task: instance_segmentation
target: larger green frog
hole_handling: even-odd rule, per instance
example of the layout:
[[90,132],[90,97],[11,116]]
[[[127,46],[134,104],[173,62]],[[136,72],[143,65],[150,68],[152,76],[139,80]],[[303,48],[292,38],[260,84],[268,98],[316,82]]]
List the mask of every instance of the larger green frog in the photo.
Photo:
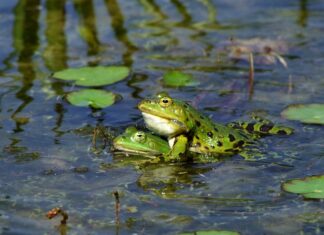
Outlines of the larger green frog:
[[142,112],[147,127],[156,133],[168,137],[171,150],[167,155],[170,160],[180,160],[188,149],[192,152],[204,154],[232,154],[240,151],[245,146],[254,142],[254,136],[239,129],[242,127],[236,128],[214,122],[206,116],[202,114],[190,105],[180,100],[171,98],[166,92],[162,92],[150,99],[146,99],[140,102],[138,107]]

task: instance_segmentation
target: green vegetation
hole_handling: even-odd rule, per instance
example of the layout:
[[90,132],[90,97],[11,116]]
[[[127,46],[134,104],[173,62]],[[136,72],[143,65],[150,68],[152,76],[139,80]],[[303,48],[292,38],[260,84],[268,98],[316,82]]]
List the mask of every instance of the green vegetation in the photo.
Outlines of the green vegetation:
[[163,84],[167,86],[173,87],[188,86],[192,86],[198,84],[198,82],[194,80],[193,76],[189,74],[184,73],[179,71],[171,71],[166,73],[165,73],[163,77]]
[[52,77],[63,80],[74,81],[76,85],[83,86],[100,86],[109,85],[115,83],[124,79],[129,75],[130,71],[128,67],[122,66],[113,66],[107,67],[100,66],[96,67],[92,67],[72,68],[67,69],[54,73]]
[[284,190],[288,192],[300,194],[305,198],[320,199],[324,198],[324,175],[319,175],[317,176],[312,176],[299,179],[296,179],[288,181],[282,184],[283,191]]
[[115,103],[116,99],[116,94],[107,91],[94,89],[85,89],[83,90],[75,91],[68,94],[67,96],[67,100],[72,104],[76,106],[78,106],[85,107],[90,106],[94,108],[104,108],[110,106]]
[[285,110],[283,110],[281,114],[286,118],[290,120],[297,120],[304,123],[317,124],[324,124],[324,104],[304,104],[306,105],[300,104],[295,104],[297,105],[292,105],[288,106]]

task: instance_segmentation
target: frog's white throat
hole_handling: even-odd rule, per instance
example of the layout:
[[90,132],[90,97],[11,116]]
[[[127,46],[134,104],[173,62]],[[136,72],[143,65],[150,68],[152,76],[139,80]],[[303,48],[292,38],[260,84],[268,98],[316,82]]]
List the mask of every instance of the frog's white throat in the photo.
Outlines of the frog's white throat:
[[143,117],[147,127],[158,134],[166,136],[171,136],[175,134],[178,130],[179,129],[179,125],[175,122],[171,120],[164,118],[159,117],[154,115],[143,112],[142,113]]

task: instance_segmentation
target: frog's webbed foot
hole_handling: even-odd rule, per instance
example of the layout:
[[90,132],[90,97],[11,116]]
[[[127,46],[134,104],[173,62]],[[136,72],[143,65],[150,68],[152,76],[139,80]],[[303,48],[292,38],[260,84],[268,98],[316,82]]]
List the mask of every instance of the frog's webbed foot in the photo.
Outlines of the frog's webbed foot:
[[166,154],[163,155],[165,161],[182,161],[187,159],[185,157],[187,149],[188,139],[186,136],[182,135],[179,136],[175,137],[174,141],[172,141],[172,147],[170,151]]

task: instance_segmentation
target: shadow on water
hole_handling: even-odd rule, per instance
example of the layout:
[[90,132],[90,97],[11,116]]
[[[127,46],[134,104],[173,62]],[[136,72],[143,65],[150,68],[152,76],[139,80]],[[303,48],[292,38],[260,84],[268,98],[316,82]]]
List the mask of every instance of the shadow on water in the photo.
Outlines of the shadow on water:
[[47,44],[44,51],[43,56],[46,66],[50,71],[54,72],[63,69],[67,67],[67,45],[65,33],[64,28],[65,30],[65,22],[66,20],[65,13],[66,15],[65,8],[66,1],[64,0],[55,1],[47,0],[45,5],[47,14],[46,15],[46,26],[45,33]]
[[156,37],[169,35],[170,31],[164,21],[169,18],[168,17],[161,9],[159,5],[153,0],[140,0],[140,3],[143,7],[146,13],[153,16],[153,19],[145,20],[139,24],[139,27],[142,28],[153,29],[153,31],[151,32],[146,32],[140,37]]
[[178,11],[181,15],[182,16],[182,20],[176,24],[177,26],[188,27],[190,28],[192,23],[192,17],[187,10],[187,9],[183,3],[181,1],[177,0],[171,0],[172,4],[174,4],[174,5]]
[[299,3],[300,6],[299,11],[299,17],[297,21],[299,25],[303,27],[307,27],[308,19],[309,13],[308,15],[308,10],[307,6],[308,4],[308,0],[300,0]]
[[100,47],[100,43],[97,35],[96,22],[96,18],[93,5],[93,1],[91,0],[73,0],[73,2],[74,6],[79,18],[80,22],[78,28],[79,33],[82,39],[87,43],[88,49],[88,55],[97,55],[99,51]]
[[111,26],[117,39],[124,44],[126,48],[126,51],[123,55],[123,60],[124,64],[128,66],[132,66],[133,62],[133,58],[132,57],[133,53],[137,50],[137,47],[132,43],[128,37],[127,32],[127,30],[124,25],[124,18],[121,10],[119,6],[118,1],[114,0],[105,0],[104,2],[109,13],[112,19],[111,22]]
[[[64,0],[55,1],[47,0],[46,3],[46,26],[45,33],[47,44],[43,53],[45,64],[49,71],[53,72],[61,70],[67,68],[67,62],[68,58],[67,53],[67,42],[65,33],[66,15],[65,7],[66,1]],[[65,111],[62,103],[56,103],[54,109],[57,115],[55,126],[52,130],[55,132],[57,137],[61,136],[64,132],[59,130],[62,124],[64,117],[64,113]],[[51,88],[55,91],[55,94],[62,96],[64,93],[63,84],[60,82],[54,80],[51,84]],[[56,138],[54,141],[56,144],[60,141]]]
[[[104,235],[113,225],[113,201],[110,196],[112,190],[120,189],[123,206],[122,222],[132,217],[138,219],[124,231],[130,233],[179,232],[183,228],[176,223],[170,230],[167,219],[155,220],[142,215],[148,210],[154,211],[156,216],[161,213],[181,213],[193,218],[192,229],[196,225],[209,228],[223,224],[236,225],[235,221],[241,221],[242,227],[261,227],[258,222],[254,222],[257,215],[260,220],[267,220],[264,212],[274,217],[281,213],[288,217],[287,208],[300,212],[304,207],[294,207],[280,189],[280,183],[288,177],[303,173],[304,159],[300,158],[293,159],[294,151],[287,158],[292,167],[271,166],[267,163],[235,163],[235,157],[219,163],[153,164],[137,168],[138,160],[133,164],[119,166],[110,150],[104,149],[102,155],[93,153],[89,148],[92,132],[82,136],[74,133],[81,125],[93,126],[112,121],[111,129],[121,131],[127,124],[136,124],[139,119],[139,111],[135,109],[135,102],[156,90],[166,89],[179,98],[189,100],[196,96],[212,97],[209,102],[201,102],[199,106],[210,114],[222,118],[221,105],[226,111],[224,121],[257,110],[277,116],[284,104],[295,103],[298,92],[313,89],[312,97],[319,97],[320,89],[313,83],[308,83],[315,74],[310,72],[300,88],[297,82],[291,95],[285,100],[277,100],[283,93],[281,87],[288,72],[274,66],[256,67],[255,72],[258,77],[255,99],[249,103],[240,102],[246,89],[242,87],[249,69],[246,63],[217,63],[217,43],[232,34],[245,37],[259,35],[272,36],[264,30],[277,30],[281,25],[273,26],[270,19],[263,28],[242,30],[237,24],[253,25],[253,18],[242,19],[238,24],[241,16],[228,17],[228,9],[236,6],[221,2],[209,0],[188,1],[182,0],[161,1],[157,0],[106,0],[102,1],[86,0],[16,0],[14,5],[11,35],[12,50],[2,56],[4,68],[0,73],[3,78],[0,97],[1,105],[0,132],[5,136],[2,143],[3,156],[12,156],[14,160],[3,157],[4,166],[13,166],[2,172],[1,184],[12,175],[12,190],[4,192],[12,197],[12,205],[17,205],[8,216],[17,215],[29,220],[31,230],[36,231],[46,207],[54,205],[59,201],[74,214],[71,229],[75,234],[84,229],[87,233],[102,229]],[[124,96],[126,102],[101,110],[74,107],[66,102],[54,98],[62,97],[68,92],[79,89],[70,83],[51,79],[49,74],[72,66],[82,66],[86,63],[93,65],[122,64],[129,66],[133,72],[130,78],[117,84],[96,89],[111,90]],[[307,41],[310,37],[307,30],[313,29],[309,22],[311,1],[300,0],[296,17],[296,4],[290,8],[294,13],[287,25],[292,26],[289,31],[293,43],[301,29],[305,31],[303,40]],[[157,76],[176,68],[190,73],[202,83],[199,87],[164,87]],[[320,138],[320,127],[303,126],[297,131],[296,136],[301,139],[302,134],[308,134],[309,146]],[[320,147],[317,156],[307,153],[312,164],[316,157],[314,168],[322,165]],[[310,36],[316,39],[309,45],[312,53],[317,52],[316,46],[323,41],[314,34]],[[293,137],[275,144],[290,150]],[[293,61],[289,57],[292,72],[304,57],[300,56]],[[263,17],[265,10],[253,5],[258,18]],[[69,21],[72,17],[76,18],[76,35]],[[310,211],[319,205],[306,203],[306,211]],[[83,172],[70,171],[83,165],[87,170]],[[13,219],[11,227],[25,227]],[[43,233],[52,233],[53,227],[47,225]],[[38,173],[46,169],[49,174],[45,176]],[[107,169],[101,169],[102,162],[107,162]],[[312,68],[310,62],[305,64],[305,70]],[[0,211],[0,222],[3,217],[3,206]],[[269,95],[274,93],[276,99],[270,100]],[[314,14],[314,22],[322,16]],[[276,157],[283,159],[283,150]],[[23,174],[24,181],[20,181],[19,174]],[[242,15],[251,10],[246,7]],[[82,56],[77,55],[78,50],[82,51]],[[94,57],[96,62],[87,62]],[[278,86],[273,85],[278,78]],[[116,225],[116,235],[120,231]],[[108,22],[100,22],[103,18]]]
[[13,34],[13,45],[15,50],[14,54],[17,54],[18,70],[22,75],[22,86],[20,90],[16,93],[16,98],[20,100],[23,103],[12,113],[12,119],[16,121],[16,127],[14,131],[17,132],[23,131],[22,126],[28,123],[28,119],[24,119],[26,121],[21,121],[22,119],[21,117],[17,119],[17,115],[23,110],[33,101],[33,97],[28,94],[29,90],[33,87],[33,82],[36,78],[36,74],[33,62],[32,60],[35,53],[39,46],[39,40],[38,36],[40,8],[39,9],[40,0],[20,0],[14,10],[15,18]]

